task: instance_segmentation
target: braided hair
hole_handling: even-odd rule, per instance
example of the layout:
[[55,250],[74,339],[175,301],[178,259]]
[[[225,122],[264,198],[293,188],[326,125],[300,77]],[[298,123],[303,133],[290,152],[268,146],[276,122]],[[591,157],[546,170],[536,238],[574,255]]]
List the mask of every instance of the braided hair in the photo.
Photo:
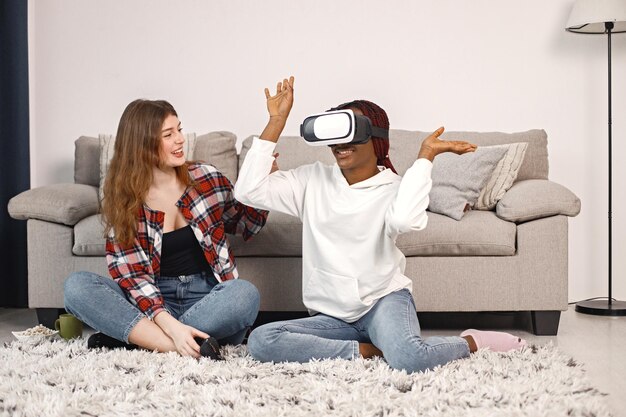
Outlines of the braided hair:
[[[350,108],[354,108],[360,110],[363,114],[365,116],[369,118],[373,126],[385,129],[389,129],[389,120],[385,111],[380,107],[374,103],[366,100],[356,100],[345,103],[329,110],[340,110]],[[381,165],[392,170],[393,172],[397,174],[397,172],[389,158],[389,139],[372,136],[371,139],[377,159],[377,165]]]

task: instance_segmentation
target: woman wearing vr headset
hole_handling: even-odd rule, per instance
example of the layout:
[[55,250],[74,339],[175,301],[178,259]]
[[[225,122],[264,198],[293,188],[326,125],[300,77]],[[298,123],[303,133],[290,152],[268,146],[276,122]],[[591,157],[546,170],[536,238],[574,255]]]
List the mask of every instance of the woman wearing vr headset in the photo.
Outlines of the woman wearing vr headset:
[[[362,357],[383,356],[391,367],[409,372],[422,371],[466,356],[480,348],[505,351],[521,347],[526,342],[508,333],[467,330],[459,336],[422,338],[411,291],[412,283],[404,274],[405,257],[395,245],[398,234],[426,228],[428,197],[430,191],[432,162],[439,153],[448,152],[460,154],[474,151],[477,147],[464,141],[440,141],[442,127],[424,140],[415,162],[402,177],[398,176],[388,156],[389,140],[385,138],[354,133],[352,142],[332,145],[331,150],[337,162],[332,166],[317,163],[286,171],[269,172],[275,160],[273,152],[293,103],[293,78],[279,83],[274,97],[265,89],[270,120],[260,137],[255,139],[241,169],[235,189],[237,200],[258,208],[280,211],[300,218],[303,222],[303,302],[313,317],[270,323],[253,330],[248,340],[248,347],[252,356],[261,361],[283,361],[306,362],[312,359],[337,358],[351,359]],[[336,109],[349,109],[355,118],[366,116],[376,132],[389,129],[386,113],[374,103],[360,100],[343,104]],[[332,122],[320,123],[319,136],[327,133]]]
[[185,138],[175,109],[166,101],[135,100],[128,105],[122,115],[116,136],[114,152],[104,185],[103,212],[106,238],[106,255],[110,277],[104,277],[88,272],[76,272],[66,280],[64,289],[66,309],[99,332],[89,338],[88,347],[131,348],[140,347],[161,352],[174,351],[184,356],[220,358],[219,343],[240,344],[256,318],[259,306],[259,291],[250,283],[238,278],[238,272],[224,233],[240,234],[247,240],[259,231],[266,222],[267,212],[245,206],[234,199],[231,182],[213,166],[197,162],[188,162],[184,150]]

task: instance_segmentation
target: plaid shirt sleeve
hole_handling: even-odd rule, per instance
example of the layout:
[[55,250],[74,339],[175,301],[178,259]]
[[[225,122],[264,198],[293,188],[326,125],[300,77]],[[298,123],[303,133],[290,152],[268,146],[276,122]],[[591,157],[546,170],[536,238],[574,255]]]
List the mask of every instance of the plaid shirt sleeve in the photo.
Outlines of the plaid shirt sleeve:
[[110,275],[128,295],[130,300],[145,314],[152,320],[156,315],[165,310],[163,298],[158,288],[155,284],[153,271],[149,260],[136,238],[135,241],[131,247],[123,248],[113,237],[107,237],[106,246],[106,256]]
[[220,174],[220,183],[223,179],[225,186],[225,198],[223,218],[226,233],[241,235],[245,242],[259,232],[265,224],[267,219],[268,211],[258,209],[242,204],[234,198],[233,187],[231,182],[224,175]]

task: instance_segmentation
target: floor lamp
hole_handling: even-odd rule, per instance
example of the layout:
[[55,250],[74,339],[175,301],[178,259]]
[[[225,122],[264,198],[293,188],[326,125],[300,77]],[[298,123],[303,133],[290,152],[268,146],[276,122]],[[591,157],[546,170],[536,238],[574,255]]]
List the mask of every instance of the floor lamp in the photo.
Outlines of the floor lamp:
[[609,180],[608,187],[608,228],[609,232],[608,253],[608,299],[582,301],[576,304],[576,311],[588,314],[608,316],[626,316],[626,302],[613,300],[612,293],[612,158],[612,136],[611,59],[611,34],[626,32],[626,0],[576,0],[566,26],[566,31],[585,34],[606,34],[608,39],[608,165],[609,169],[608,176]]

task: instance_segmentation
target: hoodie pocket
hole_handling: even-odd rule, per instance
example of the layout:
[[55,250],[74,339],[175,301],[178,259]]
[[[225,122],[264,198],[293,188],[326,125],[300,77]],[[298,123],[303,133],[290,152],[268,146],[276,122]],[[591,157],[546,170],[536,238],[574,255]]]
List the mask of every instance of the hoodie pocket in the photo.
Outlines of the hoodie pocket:
[[358,282],[356,278],[348,277],[331,273],[317,269],[314,269],[309,279],[304,296],[304,301],[306,306],[311,309],[338,318],[350,317],[359,313],[365,306],[359,297]]

